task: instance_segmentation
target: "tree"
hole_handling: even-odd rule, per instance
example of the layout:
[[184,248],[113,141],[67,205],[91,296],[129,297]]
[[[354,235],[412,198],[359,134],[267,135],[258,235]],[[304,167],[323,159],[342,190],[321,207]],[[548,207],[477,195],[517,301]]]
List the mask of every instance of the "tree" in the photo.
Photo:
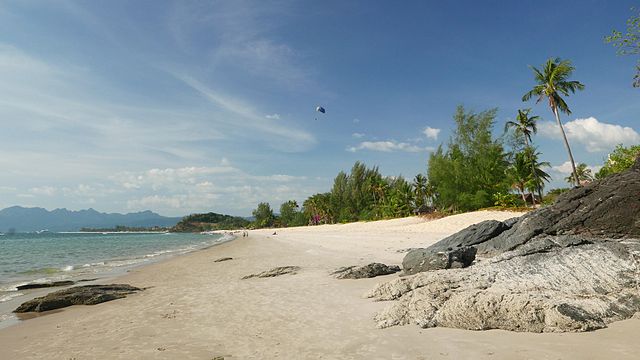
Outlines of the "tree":
[[516,189],[520,192],[522,199],[525,205],[527,204],[525,192],[528,183],[531,179],[532,175],[531,169],[527,160],[525,152],[520,152],[515,155],[513,163],[507,169],[506,173],[511,183],[512,188]]
[[[610,43],[617,48],[617,55],[636,55],[640,54],[640,12],[632,7],[631,12],[637,12],[626,21],[627,27],[626,32],[622,33],[621,31],[613,30],[611,35],[605,37],[605,42]],[[640,87],[640,59],[636,66],[636,72],[633,84],[634,87]]]
[[[544,187],[544,182],[549,182],[551,178],[549,174],[542,169],[545,168],[550,168],[551,166],[549,162],[539,162],[539,157],[540,153],[536,151],[536,149],[532,147],[527,147],[523,152],[525,153],[525,157],[529,165],[533,170],[533,176],[527,187],[530,191],[538,191],[539,196],[541,196],[542,190]],[[542,201],[542,197],[540,197],[540,201]]]
[[635,162],[636,158],[640,156],[640,145],[637,145],[628,147],[624,147],[620,144],[616,146],[613,152],[609,154],[607,160],[602,168],[596,173],[595,178],[597,179],[601,179],[612,174],[618,173],[630,168]]
[[527,101],[534,97],[538,98],[535,103],[539,103],[542,99],[546,98],[555,117],[563,138],[565,146],[569,156],[576,185],[579,186],[579,181],[572,152],[559,116],[559,111],[563,112],[568,115],[572,113],[562,96],[568,96],[578,90],[583,90],[585,86],[578,81],[569,79],[575,69],[570,60],[554,59],[548,59],[541,70],[533,66],[530,66],[534,73],[534,77],[537,84],[528,92],[522,97],[522,101]]
[[298,225],[296,222],[298,215],[298,210],[299,206],[295,200],[290,200],[280,205],[280,221],[283,226],[293,226]]
[[257,228],[261,228],[273,226],[275,217],[269,203],[261,202],[255,210],[253,210],[252,214],[255,218],[254,223]]
[[[525,143],[525,148],[530,148],[532,140],[532,134],[537,134],[537,121],[540,116],[529,116],[531,109],[518,110],[518,114],[515,122],[513,121],[508,121],[505,125],[505,131],[511,128],[515,128],[516,136],[521,135]],[[540,183],[537,177],[536,170],[533,163],[532,164],[531,170],[536,184]],[[537,189],[540,200],[542,199],[542,188]]]
[[[579,183],[585,182],[589,182],[593,180],[592,170],[587,167],[587,164],[583,163],[581,163],[577,166],[576,171]],[[573,180],[571,175],[570,175],[565,178],[565,180],[571,184],[573,183]]]
[[414,194],[414,208],[417,212],[421,212],[426,211],[427,207],[431,205],[433,193],[433,186],[428,182],[428,178],[422,174],[417,174],[414,178],[412,186]]
[[433,185],[435,195],[434,200],[436,207],[445,210],[459,210],[468,211],[493,205],[493,195],[500,192],[507,192],[510,186],[504,177],[507,164],[501,141],[492,139],[492,130],[497,110],[493,109],[477,113],[465,110],[463,106],[458,106],[454,118],[456,129],[450,140],[446,151],[441,145],[429,157],[428,182]]

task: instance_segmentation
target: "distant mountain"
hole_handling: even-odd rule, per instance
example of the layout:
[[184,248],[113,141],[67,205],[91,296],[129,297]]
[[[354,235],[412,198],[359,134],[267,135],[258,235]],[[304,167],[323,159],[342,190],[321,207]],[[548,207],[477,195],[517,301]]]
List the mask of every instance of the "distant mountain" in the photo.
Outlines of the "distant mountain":
[[76,211],[72,211],[65,209],[56,209],[51,211],[41,208],[29,208],[14,206],[0,210],[0,232],[6,232],[13,228],[16,232],[26,232],[37,231],[46,229],[53,232],[62,231],[77,231],[83,228],[112,228],[119,225],[130,227],[151,227],[155,226],[168,227],[174,226],[182,219],[178,217],[165,217],[150,211],[123,214],[115,213],[102,213],[92,209]]

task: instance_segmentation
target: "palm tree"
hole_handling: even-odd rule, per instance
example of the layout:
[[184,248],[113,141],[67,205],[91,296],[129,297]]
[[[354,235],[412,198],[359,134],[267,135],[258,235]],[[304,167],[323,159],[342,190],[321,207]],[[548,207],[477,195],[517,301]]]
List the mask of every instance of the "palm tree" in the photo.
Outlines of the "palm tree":
[[529,147],[524,150],[525,157],[530,166],[533,170],[534,175],[532,179],[529,183],[530,184],[529,188],[531,191],[536,190],[539,192],[539,197],[544,186],[544,182],[550,182],[550,175],[541,168],[545,167],[550,168],[551,166],[549,162],[539,162],[538,160],[540,153],[535,151],[535,148]]
[[534,73],[535,81],[538,83],[533,88],[522,97],[522,101],[529,101],[533,96],[537,97],[536,103],[540,102],[543,98],[547,98],[550,107],[555,116],[558,125],[562,134],[565,146],[568,152],[576,185],[579,186],[579,181],[574,159],[565,133],[559,115],[559,110],[568,115],[572,113],[562,96],[568,96],[578,90],[584,90],[584,85],[578,81],[572,80],[568,80],[575,69],[570,60],[554,59],[548,59],[541,70],[534,67],[530,66]]
[[[587,164],[583,163],[581,163],[577,165],[576,171],[579,184],[580,183],[584,181],[591,181],[594,179],[592,174],[592,170],[587,167]],[[573,183],[573,180],[571,174],[564,179],[569,183]]]
[[[530,143],[532,140],[532,134],[537,134],[537,125],[536,123],[540,116],[533,116],[529,117],[529,113],[532,109],[528,109],[518,110],[518,114],[516,120],[516,122],[512,121],[508,121],[505,125],[505,131],[511,128],[515,128],[516,135],[523,135],[526,147],[527,148],[531,147]],[[536,170],[532,162],[532,172],[536,184],[540,183],[539,182],[537,176]],[[539,198],[542,199],[542,193],[541,188],[537,188]],[[535,205],[535,200],[533,200],[533,201]]]
[[526,198],[525,191],[531,179],[532,174],[530,170],[531,169],[527,160],[526,155],[523,151],[519,153],[515,154],[514,161],[508,169],[507,167],[507,175],[510,179],[512,188],[513,188],[519,191],[525,205],[527,204]]

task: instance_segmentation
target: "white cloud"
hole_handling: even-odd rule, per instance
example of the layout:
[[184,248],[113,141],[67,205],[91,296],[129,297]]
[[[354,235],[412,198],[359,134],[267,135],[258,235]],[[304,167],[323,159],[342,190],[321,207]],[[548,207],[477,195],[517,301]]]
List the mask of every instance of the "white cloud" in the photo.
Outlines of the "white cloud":
[[365,134],[356,132],[357,133],[353,133],[352,136],[354,138],[362,138],[366,135]]
[[390,141],[374,141],[376,142],[365,141],[356,146],[350,147],[347,148],[347,151],[354,152],[362,150],[376,151],[381,152],[394,152],[398,151],[403,152],[412,152],[433,151],[433,147],[421,147],[411,144],[402,142]]
[[353,123],[359,123],[360,121],[360,119],[356,118],[354,118],[353,121]]
[[47,186],[43,186],[41,187],[36,187],[29,189],[29,192],[36,195],[47,196],[53,196],[57,193],[57,189],[55,187]]
[[275,113],[274,114],[268,115],[265,116],[265,118],[272,120],[279,120],[281,118],[279,114]]
[[427,138],[430,138],[434,140],[437,140],[438,136],[442,129],[434,128],[428,126],[424,128],[423,133]]
[[[564,124],[564,128],[569,142],[575,142],[583,144],[588,152],[599,152],[612,150],[616,145],[621,143],[627,145],[640,143],[640,135],[632,127],[624,127],[620,125],[600,122],[593,117],[582,119],[575,119]],[[552,138],[561,139],[561,133],[556,123],[549,121],[539,123],[539,130],[541,135]]]
[[[567,175],[572,173],[572,169],[570,161],[567,161],[559,165],[552,166],[551,169],[553,172],[564,175]],[[592,170],[592,175],[594,175],[603,167],[601,165],[587,165],[587,168]]]

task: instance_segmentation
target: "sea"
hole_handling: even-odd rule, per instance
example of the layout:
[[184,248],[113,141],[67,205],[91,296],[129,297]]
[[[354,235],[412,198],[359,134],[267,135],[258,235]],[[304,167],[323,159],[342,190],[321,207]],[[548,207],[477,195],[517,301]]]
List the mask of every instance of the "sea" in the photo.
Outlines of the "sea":
[[30,290],[17,290],[18,285],[68,280],[80,281],[84,284],[96,283],[122,274],[132,268],[156,262],[174,256],[202,249],[231,240],[234,236],[215,233],[124,233],[120,232],[88,233],[61,233],[42,232],[38,233],[28,233],[0,234],[0,329],[20,321],[12,311],[23,302],[57,289],[53,288]]

